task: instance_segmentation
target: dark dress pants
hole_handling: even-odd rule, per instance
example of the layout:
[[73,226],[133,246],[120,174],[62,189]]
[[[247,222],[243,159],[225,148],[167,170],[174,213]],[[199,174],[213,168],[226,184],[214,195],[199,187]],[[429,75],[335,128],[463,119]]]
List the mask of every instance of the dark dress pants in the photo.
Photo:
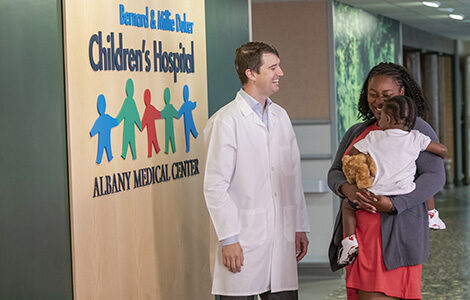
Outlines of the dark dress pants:
[[[294,291],[284,291],[275,293],[271,293],[270,291],[260,294],[261,299],[264,300],[298,300],[298,291],[296,290]],[[224,296],[220,295],[220,300],[253,300],[255,299],[255,295],[247,296]]]

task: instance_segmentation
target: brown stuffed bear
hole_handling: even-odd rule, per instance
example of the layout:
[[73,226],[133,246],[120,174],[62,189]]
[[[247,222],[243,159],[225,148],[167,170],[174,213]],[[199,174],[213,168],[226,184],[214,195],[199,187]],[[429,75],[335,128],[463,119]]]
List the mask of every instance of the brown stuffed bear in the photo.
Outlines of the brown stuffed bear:
[[345,155],[342,159],[343,167],[343,171],[346,177],[347,181],[351,184],[355,184],[359,188],[367,188],[371,187],[373,182],[373,178],[376,174],[376,165],[374,161],[370,155],[361,153],[360,154],[349,156],[351,155]]

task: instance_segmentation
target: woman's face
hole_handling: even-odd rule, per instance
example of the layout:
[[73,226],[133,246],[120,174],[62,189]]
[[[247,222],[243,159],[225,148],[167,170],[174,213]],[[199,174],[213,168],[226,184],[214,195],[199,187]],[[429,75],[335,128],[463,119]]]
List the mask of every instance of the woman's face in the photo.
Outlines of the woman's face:
[[369,107],[376,119],[379,119],[381,110],[385,101],[395,96],[400,95],[404,95],[404,87],[400,87],[395,80],[391,77],[384,75],[379,75],[373,77],[369,79],[367,98]]

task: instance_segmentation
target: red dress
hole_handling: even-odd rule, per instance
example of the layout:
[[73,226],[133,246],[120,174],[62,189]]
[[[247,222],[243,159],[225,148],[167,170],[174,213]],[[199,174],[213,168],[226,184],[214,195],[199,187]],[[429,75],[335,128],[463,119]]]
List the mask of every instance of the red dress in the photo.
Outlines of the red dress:
[[[346,267],[346,283],[348,300],[354,300],[358,299],[358,290],[383,293],[388,296],[396,297],[406,299],[421,299],[421,273],[422,265],[402,267],[387,271],[384,262],[382,255],[382,246],[380,213],[375,214],[360,210],[356,211],[356,234],[359,246],[359,251],[356,260],[350,265]],[[357,136],[345,152],[345,155],[349,153],[350,148],[357,142],[365,137],[370,131],[379,129],[379,127],[374,123]]]

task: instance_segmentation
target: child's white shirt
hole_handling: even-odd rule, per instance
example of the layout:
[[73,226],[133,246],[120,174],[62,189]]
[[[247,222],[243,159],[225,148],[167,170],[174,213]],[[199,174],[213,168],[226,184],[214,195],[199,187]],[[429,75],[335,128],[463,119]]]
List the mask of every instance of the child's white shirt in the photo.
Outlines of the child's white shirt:
[[370,154],[377,166],[377,172],[372,187],[367,189],[377,195],[396,195],[407,194],[415,189],[414,177],[416,172],[416,161],[421,151],[425,151],[431,141],[429,137],[416,130],[412,130],[409,132],[399,129],[389,129],[385,130],[375,130],[370,132],[366,137],[355,144],[354,147],[364,154]]

